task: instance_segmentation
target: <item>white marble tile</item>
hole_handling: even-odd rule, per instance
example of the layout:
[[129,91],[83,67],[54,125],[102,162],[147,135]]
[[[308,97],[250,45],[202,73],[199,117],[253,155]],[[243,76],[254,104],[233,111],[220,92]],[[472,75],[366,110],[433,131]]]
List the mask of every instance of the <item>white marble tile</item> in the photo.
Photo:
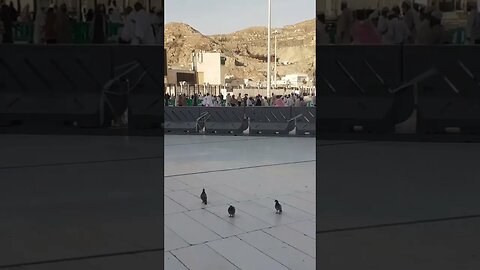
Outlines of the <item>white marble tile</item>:
[[207,245],[209,246],[228,260],[241,269],[264,269],[287,270],[287,268],[278,262],[236,237],[232,237],[208,243]]
[[[233,199],[229,198],[228,198],[217,192],[209,188],[206,188],[205,191],[207,195],[207,206],[210,205],[214,206],[219,205],[223,205],[228,204],[234,201]],[[190,190],[185,190],[190,193],[194,196],[198,194],[199,197],[203,189],[188,189]]]
[[189,244],[173,231],[167,227],[165,225],[164,230],[164,249],[167,251],[173,250],[189,246]]
[[165,215],[165,225],[173,231],[188,243],[191,244],[199,244],[214,240],[221,238],[221,237],[198,222],[189,217],[183,213],[179,213],[175,214]]
[[276,214],[275,209],[267,208],[261,205],[257,204],[253,202],[244,202],[237,204],[239,210],[243,211],[273,226],[278,226],[284,224],[292,223],[296,221],[295,219],[288,217],[290,216],[280,214]]
[[199,209],[201,210],[190,211],[185,214],[200,223],[222,237],[228,237],[242,233],[244,232],[231,223],[225,221],[219,217],[204,209]]
[[266,254],[277,261],[281,263],[290,269],[301,270],[312,270],[316,269],[315,259],[298,250],[279,240],[269,235],[262,231],[258,231],[249,233],[237,236],[242,240],[253,246],[262,252]]
[[208,207],[207,210],[213,213],[221,218],[226,221],[234,225],[244,231],[248,232],[265,228],[270,227],[271,225],[240,210],[240,209],[236,208],[235,218],[230,218],[227,211],[227,206],[216,206],[214,207]]
[[[282,211],[281,215],[297,221],[309,220],[310,219],[315,217],[315,216],[309,213],[290,206],[285,204],[284,204],[283,200],[278,202],[282,205]],[[253,200],[252,202],[256,203],[272,210],[272,211],[276,211],[275,208],[275,204],[274,199],[277,197],[274,197],[270,198],[261,198]]]
[[229,270],[240,270],[226,259],[208,246],[204,244],[190,247],[177,250],[172,252],[177,258],[191,270],[210,270],[214,269]]
[[164,268],[162,269],[169,270],[189,270],[174,256],[169,252],[165,252],[164,259]]
[[282,196],[278,196],[277,201],[278,199],[281,204],[287,204],[301,210],[311,214],[314,215],[316,214],[316,207],[315,203],[309,202],[305,200],[300,199],[293,196],[288,195],[284,195]]
[[289,224],[286,225],[286,226],[314,239],[316,238],[316,222],[311,220],[305,220],[307,221],[302,221]]
[[236,189],[232,187],[226,183],[230,181],[224,181],[224,185],[218,185],[210,187],[210,189],[215,191],[221,194],[238,202],[242,201],[246,201],[250,200],[254,198],[253,194],[242,191],[243,190]]
[[187,211],[187,209],[166,196],[164,196],[164,213],[167,214],[177,213],[180,212]]
[[311,192],[298,192],[290,193],[289,195],[300,199],[305,200],[314,204],[316,203],[316,198],[315,191]]
[[202,209],[204,206],[200,197],[201,191],[201,189],[197,196],[194,195],[190,192],[189,192],[182,190],[183,191],[168,192],[164,194],[178,204],[189,210]]
[[180,190],[184,190],[192,187],[190,187],[181,181],[176,177],[173,177],[169,178],[165,178],[164,183],[164,187],[167,189],[174,191]]
[[315,250],[316,250],[316,240],[309,237],[288,227],[284,226],[279,226],[274,228],[264,229],[263,231],[284,242],[312,257],[315,258],[316,254]]

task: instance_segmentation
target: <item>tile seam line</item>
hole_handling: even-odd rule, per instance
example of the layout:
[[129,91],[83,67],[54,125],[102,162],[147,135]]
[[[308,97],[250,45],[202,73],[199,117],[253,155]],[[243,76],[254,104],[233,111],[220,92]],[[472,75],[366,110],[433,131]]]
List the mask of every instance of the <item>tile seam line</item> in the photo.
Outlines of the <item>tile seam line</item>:
[[462,220],[480,219],[480,214],[476,215],[471,215],[461,216],[449,217],[433,219],[417,220],[401,222],[389,223],[372,225],[352,227],[335,229],[323,230],[316,231],[316,234],[324,234],[342,232],[360,231],[361,230],[378,229],[392,227],[396,227],[413,225],[424,224],[444,222]]
[[[186,266],[184,262],[179,259],[173,252],[169,251],[167,252],[169,253],[179,261],[181,265],[183,265],[187,270],[191,270],[190,268]],[[164,268],[165,266],[165,261],[164,263]]]
[[241,270],[241,268],[233,262],[226,257],[221,254],[216,250],[211,247],[211,246],[207,244],[209,243],[204,243],[204,244],[207,248],[211,250],[215,253],[219,255],[219,256],[223,258],[232,265],[239,270]]
[[165,157],[163,156],[149,156],[147,157],[126,158],[116,159],[101,160],[85,161],[67,162],[49,163],[40,164],[24,165],[10,166],[6,166],[0,167],[0,170],[20,169],[29,168],[53,167],[58,166],[74,166],[78,165],[97,164],[105,163],[124,162],[132,161],[147,160],[163,159]]
[[316,162],[315,158],[312,160],[307,160],[291,162],[279,163],[271,164],[259,165],[243,167],[232,168],[213,170],[205,171],[188,173],[180,174],[169,175],[165,175],[164,178],[176,177],[183,176],[195,175],[202,174],[207,174],[211,173],[222,172],[240,170],[245,170],[258,168],[269,167],[281,166],[285,165],[300,164],[305,163]]
[[165,144],[164,147],[177,146],[184,146],[200,144],[205,144],[220,143],[239,142],[245,142],[252,141],[270,139],[268,138],[263,137],[263,138],[248,139],[244,139],[240,140],[241,139],[235,140],[228,140],[222,141],[224,140],[218,141],[199,142],[192,143],[178,144]]
[[0,269],[4,269],[16,267],[32,266],[46,264],[60,263],[62,262],[77,261],[93,259],[102,258],[115,257],[120,256],[140,254],[146,253],[157,252],[163,252],[165,248],[158,248],[156,249],[150,249],[130,251],[120,252],[115,253],[101,254],[86,256],[73,257],[56,259],[29,262],[5,265],[0,265]]
[[238,239],[243,242],[247,245],[250,246],[255,249],[259,252],[263,254],[279,264],[283,266],[287,269],[292,270],[291,268],[274,258],[268,254],[267,254],[258,248],[252,245],[246,241],[237,236],[234,236]]
[[[269,229],[262,229],[262,232],[283,243],[287,245],[301,253],[315,260],[316,260],[316,258],[302,250],[292,244],[289,243],[273,235],[266,231],[264,231]],[[276,226],[272,228],[268,228],[271,229],[278,228],[282,226],[286,226],[287,225],[282,225],[280,226]],[[312,239],[315,243],[316,244],[316,239]],[[287,227],[296,232],[298,231],[294,230],[289,227]],[[303,233],[297,232],[299,233],[303,235]],[[315,252],[316,250],[316,245],[315,246]],[[308,237],[307,235],[306,237]]]

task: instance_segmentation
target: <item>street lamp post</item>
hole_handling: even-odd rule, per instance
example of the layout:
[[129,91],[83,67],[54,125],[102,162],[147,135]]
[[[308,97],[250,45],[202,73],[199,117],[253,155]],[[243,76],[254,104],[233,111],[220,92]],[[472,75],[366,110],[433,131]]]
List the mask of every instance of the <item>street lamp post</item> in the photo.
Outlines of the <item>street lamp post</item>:
[[278,32],[276,29],[274,32],[275,43],[274,48],[274,87],[276,90],[277,86],[277,36]]
[[267,97],[271,96],[270,95],[271,81],[271,36],[271,0],[268,0],[268,44],[267,55],[268,53],[267,65],[268,69],[267,70]]

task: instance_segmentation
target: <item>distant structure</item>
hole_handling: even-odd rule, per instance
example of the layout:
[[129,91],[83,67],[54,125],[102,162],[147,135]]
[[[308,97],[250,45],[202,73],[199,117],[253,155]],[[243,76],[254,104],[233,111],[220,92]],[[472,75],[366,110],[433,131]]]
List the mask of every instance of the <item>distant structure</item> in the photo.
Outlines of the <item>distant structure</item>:
[[301,88],[302,86],[306,86],[306,84],[309,80],[309,78],[307,74],[288,74],[282,78],[282,82],[281,83],[287,86],[294,88]]
[[197,83],[200,84],[221,85],[225,85],[226,69],[226,58],[221,53],[217,52],[198,52],[193,54],[193,59],[192,70],[196,72],[197,76]]

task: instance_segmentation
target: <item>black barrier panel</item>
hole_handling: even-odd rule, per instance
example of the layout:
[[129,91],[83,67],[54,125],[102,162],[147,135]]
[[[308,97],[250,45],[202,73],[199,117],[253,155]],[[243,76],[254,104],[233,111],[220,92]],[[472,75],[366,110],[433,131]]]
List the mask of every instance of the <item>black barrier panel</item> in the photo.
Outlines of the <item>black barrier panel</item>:
[[316,108],[314,107],[293,107],[292,110],[292,118],[295,118],[296,124],[296,134],[299,135],[303,135],[307,134],[311,135],[315,135],[316,131]]
[[480,46],[404,46],[404,71],[407,81],[429,71],[431,75],[424,77],[418,84],[418,121],[417,127],[420,132],[444,132],[446,127],[458,127],[465,132],[480,132]]
[[200,107],[165,107],[164,112],[164,127],[165,133],[193,133],[197,132],[197,124],[200,120]]
[[110,79],[111,64],[109,47],[75,46],[36,46],[2,45],[0,49],[0,124],[9,125],[13,122],[20,122],[24,124],[35,123],[49,123],[60,124],[77,122],[80,126],[98,126],[100,122],[100,115],[102,86]]
[[250,134],[287,134],[295,128],[295,122],[292,118],[292,109],[289,107],[246,107],[246,116],[250,118],[249,131]]
[[128,98],[129,127],[136,128],[146,128],[159,127],[163,124],[164,82],[163,57],[164,50],[163,46],[118,46],[112,47],[113,65],[115,75],[124,74],[123,78],[128,79],[129,88],[131,88]]
[[248,127],[248,120],[245,114],[245,107],[200,107],[200,113],[209,113],[205,117],[205,133],[223,133],[242,134]]
[[317,64],[317,116],[318,128],[324,131],[351,131],[354,125],[361,125],[365,129],[373,131],[383,131],[392,132],[395,124],[393,115],[394,94],[391,93],[402,84],[401,54],[401,46],[317,46],[316,60]]

